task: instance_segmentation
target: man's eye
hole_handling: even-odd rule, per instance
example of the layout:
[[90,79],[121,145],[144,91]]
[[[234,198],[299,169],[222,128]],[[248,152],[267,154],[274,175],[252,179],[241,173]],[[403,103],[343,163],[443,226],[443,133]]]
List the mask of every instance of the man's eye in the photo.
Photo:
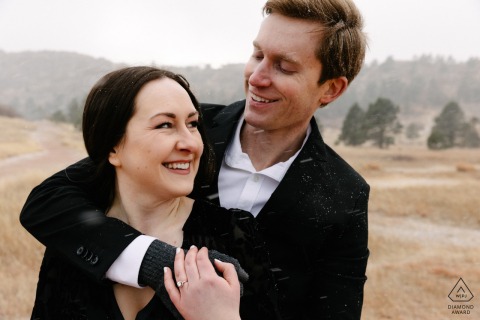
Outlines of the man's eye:
[[277,64],[277,66],[276,66],[279,71],[285,74],[292,74],[295,72],[293,71],[292,71],[281,66],[283,65],[279,64],[281,63]]
[[168,122],[165,122],[160,124],[154,127],[157,129],[170,128],[172,127],[172,123]]

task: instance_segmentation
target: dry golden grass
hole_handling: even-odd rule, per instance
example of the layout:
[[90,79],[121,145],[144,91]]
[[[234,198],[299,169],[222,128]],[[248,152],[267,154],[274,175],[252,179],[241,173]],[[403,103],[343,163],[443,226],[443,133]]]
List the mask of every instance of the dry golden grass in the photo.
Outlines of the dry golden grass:
[[2,131],[0,135],[0,159],[2,159],[17,155],[41,150],[41,146],[35,141],[31,137],[32,130],[35,128],[35,124],[22,119],[4,117],[0,115],[0,127]]
[[60,138],[61,145],[67,149],[71,149],[80,151],[84,152],[85,148],[84,145],[83,138],[80,131],[69,124],[65,124],[61,123],[63,124],[57,124],[55,125],[61,129],[63,133],[61,137]]
[[2,283],[0,293],[0,319],[13,319],[22,317],[25,318],[30,314],[33,302],[40,264],[44,249],[42,245],[23,229],[19,222],[19,213],[23,204],[32,188],[39,183],[45,178],[45,173],[31,171],[27,171],[19,175],[17,179],[4,181],[0,181],[0,230],[3,230],[0,234],[0,257],[1,261],[0,268],[0,276]]
[[[60,125],[47,122],[30,122],[20,119],[0,118],[0,124],[4,130],[0,139],[0,231],[0,262],[0,277],[1,281],[0,298],[0,319],[25,319],[29,318],[34,298],[39,269],[44,250],[43,246],[22,228],[19,222],[19,214],[24,203],[32,188],[49,176],[66,165],[83,157],[85,153],[80,132],[65,124]],[[15,148],[10,147],[13,140],[16,144]]]
[[[459,315],[452,315],[447,305],[455,304],[447,297],[461,276],[475,295],[480,293],[480,220],[480,174],[477,169],[480,165],[480,150],[449,150],[437,152],[417,147],[409,148],[397,147],[386,150],[341,147],[336,150],[352,163],[371,185],[369,224],[370,228],[369,245],[371,253],[367,270],[368,279],[365,289],[365,300],[362,319],[427,319],[457,319]],[[475,297],[471,302],[475,306],[470,315],[460,315],[464,319],[480,319],[480,305]]]
[[[371,252],[367,270],[368,279],[365,289],[365,299],[362,320],[396,319],[400,320],[421,319],[426,320],[451,319],[480,319],[480,245],[480,201],[478,195],[480,188],[480,152],[476,150],[461,150],[431,151],[419,146],[393,147],[387,151],[367,147],[351,148],[340,146],[334,148],[361,173],[371,185],[371,193],[369,223],[370,233],[369,245]],[[18,219],[19,212],[31,188],[55,171],[51,169],[40,171],[30,167],[19,170],[17,175],[5,178],[0,175],[0,237],[0,277],[2,284],[0,291],[0,319],[28,319],[31,310],[43,247],[20,226]],[[447,306],[452,303],[447,296],[461,276],[475,295],[471,303],[475,306],[470,315],[452,315]],[[82,150],[81,137],[67,125],[58,129],[65,134],[56,137],[55,148]],[[20,127],[20,134],[27,136],[25,127]],[[51,163],[59,161],[59,157],[52,156]],[[67,151],[54,154],[64,155]]]

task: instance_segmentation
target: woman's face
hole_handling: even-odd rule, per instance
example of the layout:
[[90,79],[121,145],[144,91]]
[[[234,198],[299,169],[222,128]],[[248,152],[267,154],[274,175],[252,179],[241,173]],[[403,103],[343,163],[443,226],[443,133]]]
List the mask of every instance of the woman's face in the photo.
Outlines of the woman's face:
[[203,142],[197,127],[199,119],[199,115],[189,97],[188,93],[174,80],[167,78],[150,81],[141,89],[135,99],[135,111],[127,126],[125,136],[110,154],[109,159],[110,163],[115,166],[120,196],[124,191],[137,196],[139,200],[151,196],[153,201],[159,201],[168,200],[175,197],[188,195],[192,191],[194,180],[198,170],[201,155],[203,151]]

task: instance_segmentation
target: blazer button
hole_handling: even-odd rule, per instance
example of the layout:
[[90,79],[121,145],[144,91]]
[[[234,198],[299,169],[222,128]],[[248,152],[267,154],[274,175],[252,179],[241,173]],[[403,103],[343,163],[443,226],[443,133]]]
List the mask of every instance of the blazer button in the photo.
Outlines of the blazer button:
[[78,256],[82,255],[82,254],[84,251],[85,250],[83,246],[81,246],[77,249],[76,253]]
[[93,265],[97,264],[99,259],[98,256],[95,255],[90,261],[90,264]]
[[88,263],[92,258],[94,256],[93,252],[90,252],[90,254],[87,259],[86,257],[85,259]]

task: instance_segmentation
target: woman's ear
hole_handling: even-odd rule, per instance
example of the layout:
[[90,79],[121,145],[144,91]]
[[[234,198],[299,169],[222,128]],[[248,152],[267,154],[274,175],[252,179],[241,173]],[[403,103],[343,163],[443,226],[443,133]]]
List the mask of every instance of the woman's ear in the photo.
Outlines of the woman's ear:
[[121,162],[118,151],[118,147],[116,147],[112,149],[113,150],[109,153],[109,157],[108,159],[110,164],[111,164],[116,167],[119,167],[121,164]]
[[338,98],[346,90],[348,86],[348,82],[347,78],[343,76],[338,78],[328,80],[321,86],[327,86],[324,93],[320,99],[320,105],[324,106]]

